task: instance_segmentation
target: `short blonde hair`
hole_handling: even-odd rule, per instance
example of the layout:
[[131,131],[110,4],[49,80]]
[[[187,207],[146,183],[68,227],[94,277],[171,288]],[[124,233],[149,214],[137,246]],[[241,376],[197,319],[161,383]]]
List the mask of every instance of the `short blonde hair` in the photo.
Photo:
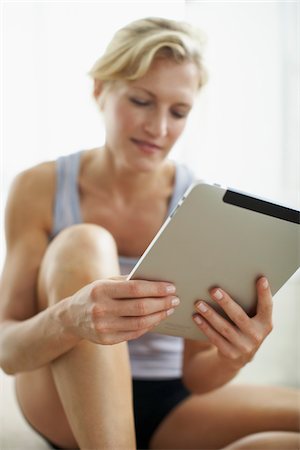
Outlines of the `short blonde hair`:
[[186,61],[191,61],[195,63],[199,71],[199,89],[207,82],[207,72],[202,61],[202,50],[205,39],[202,33],[185,22],[181,22],[160,18],[146,18],[137,20],[118,30],[111,41],[102,57],[99,58],[89,72],[89,75],[95,80],[100,80],[104,82],[111,82],[119,80],[134,80],[142,77],[148,70],[155,57],[163,57],[174,60],[179,63]]

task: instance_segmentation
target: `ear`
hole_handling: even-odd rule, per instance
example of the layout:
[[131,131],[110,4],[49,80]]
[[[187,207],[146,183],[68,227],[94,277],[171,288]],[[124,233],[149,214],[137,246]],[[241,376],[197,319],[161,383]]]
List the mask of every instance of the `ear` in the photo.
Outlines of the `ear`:
[[103,88],[103,81],[98,79],[95,79],[94,82],[93,95],[96,100],[97,100],[99,96],[102,92]]

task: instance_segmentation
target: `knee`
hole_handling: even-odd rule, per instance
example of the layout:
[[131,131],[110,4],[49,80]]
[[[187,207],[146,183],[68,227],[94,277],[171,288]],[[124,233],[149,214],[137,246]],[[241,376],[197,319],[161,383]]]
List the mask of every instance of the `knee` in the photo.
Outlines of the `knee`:
[[39,272],[38,285],[38,297],[43,299],[43,305],[50,303],[47,295],[49,291],[57,293],[53,297],[57,298],[62,295],[57,294],[62,290],[62,286],[67,288],[70,295],[84,285],[97,279],[118,275],[119,271],[117,253],[117,247],[114,239],[110,232],[104,228],[93,224],[80,224],[66,228],[57,235],[49,245],[44,256]]
[[64,229],[56,236],[50,245],[57,246],[70,246],[73,250],[74,246],[78,246],[81,248],[84,246],[95,248],[96,245],[98,249],[103,246],[111,245],[115,246],[115,242],[113,237],[111,233],[103,227],[93,224],[77,224]]
[[50,244],[46,252],[44,259],[45,260],[55,259],[56,263],[58,261],[71,263],[78,258],[81,260],[87,256],[100,258],[101,254],[106,254],[117,251],[116,244],[114,239],[110,232],[104,228],[100,226],[92,224],[77,224],[63,230],[56,236]]

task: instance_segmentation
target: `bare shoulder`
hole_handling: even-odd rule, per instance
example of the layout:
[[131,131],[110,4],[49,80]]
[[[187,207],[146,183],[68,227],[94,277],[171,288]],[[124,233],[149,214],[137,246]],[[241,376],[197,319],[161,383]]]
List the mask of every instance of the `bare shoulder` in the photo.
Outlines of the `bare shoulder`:
[[20,226],[24,229],[24,227],[33,225],[33,223],[46,231],[50,231],[52,220],[52,207],[56,181],[55,161],[49,161],[37,165],[23,171],[16,176],[12,183],[6,207],[6,231],[16,232]]
[[35,198],[36,201],[42,196],[49,194],[52,189],[52,193],[55,186],[55,165],[56,165],[55,161],[47,161],[27,169],[19,173],[15,178],[12,185],[11,193],[16,199],[21,198],[28,195],[36,197]]
[[0,307],[0,320],[10,319],[23,320],[36,314],[36,282],[40,264],[49,242],[49,231],[52,224],[52,207],[55,188],[55,162],[46,162],[25,170],[16,176],[11,187],[6,207],[5,219],[6,255],[0,283],[1,298]]

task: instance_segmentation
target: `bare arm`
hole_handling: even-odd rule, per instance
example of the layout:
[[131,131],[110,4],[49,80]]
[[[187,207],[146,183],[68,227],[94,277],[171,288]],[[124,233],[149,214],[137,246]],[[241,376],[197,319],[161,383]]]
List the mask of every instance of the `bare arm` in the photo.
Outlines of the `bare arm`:
[[38,311],[36,290],[39,268],[48,244],[48,237],[51,226],[52,205],[51,184],[52,178],[47,165],[27,171],[18,177],[11,191],[6,210],[6,230],[7,254],[0,287],[0,365],[4,371],[11,374],[22,371],[34,370],[52,361],[70,349],[82,339],[101,344],[111,344],[139,337],[165,318],[172,305],[172,295],[167,289],[168,284],[143,281],[97,280],[83,287],[73,294],[43,311]]
[[6,209],[5,228],[7,252],[0,287],[0,365],[6,372],[11,373],[31,367],[38,367],[60,355],[76,343],[75,337],[65,333],[61,324],[54,317],[62,315],[62,310],[66,305],[58,304],[38,314],[36,298],[36,282],[41,261],[48,245],[48,235],[51,224],[50,210],[45,206],[51,204],[51,191],[54,182],[53,173],[48,163],[36,168],[31,169],[19,175],[14,182],[9,197]]
[[220,387],[233,379],[240,369],[250,362],[266,337],[272,329],[272,298],[270,288],[264,284],[265,279],[260,279],[257,283],[258,304],[257,314],[251,319],[242,309],[226,292],[222,291],[222,297],[218,299],[214,294],[216,290],[211,291],[212,297],[224,310],[234,323],[231,323],[222,317],[203,301],[197,302],[196,308],[198,313],[193,317],[200,329],[208,338],[208,342],[186,341],[185,346],[183,370],[183,378],[188,388],[197,393],[204,393]]
[[186,386],[194,393],[201,394],[208,392],[222,386],[232,380],[237,374],[239,370],[228,364],[224,360],[220,355],[216,347],[208,343],[202,343],[195,341],[186,341],[185,345],[183,379]]
[[50,362],[73,347],[79,340],[75,335],[67,334],[63,327],[59,322],[55,320],[55,316],[60,314],[59,310],[62,306],[60,303],[46,310],[31,318],[24,321],[8,320],[4,320],[0,326],[0,365],[5,372],[9,374],[36,369]]

